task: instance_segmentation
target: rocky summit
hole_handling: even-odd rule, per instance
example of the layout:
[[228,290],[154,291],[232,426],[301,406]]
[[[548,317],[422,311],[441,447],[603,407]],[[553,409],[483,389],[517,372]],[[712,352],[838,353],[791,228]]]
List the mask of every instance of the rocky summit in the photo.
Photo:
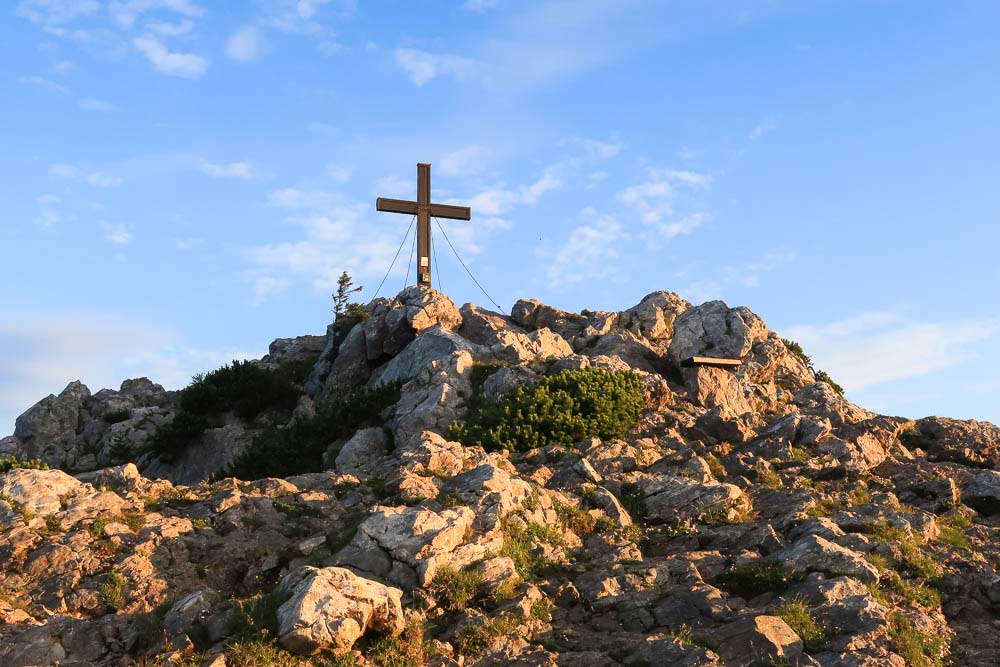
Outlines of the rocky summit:
[[[672,292],[654,292],[626,311],[569,313],[533,300],[520,300],[508,315],[453,302],[440,292],[412,286],[395,297],[349,308],[323,335],[275,340],[265,358],[210,371],[174,393],[142,377],[96,393],[75,381],[18,417],[14,434],[0,441],[0,667],[156,665],[229,666],[614,665],[891,667],[1000,664],[1000,429],[984,422],[880,416],[848,401],[828,375],[815,373],[801,348],[770,330],[752,310],[715,301],[695,306]],[[682,363],[699,356],[742,360],[732,368]]]

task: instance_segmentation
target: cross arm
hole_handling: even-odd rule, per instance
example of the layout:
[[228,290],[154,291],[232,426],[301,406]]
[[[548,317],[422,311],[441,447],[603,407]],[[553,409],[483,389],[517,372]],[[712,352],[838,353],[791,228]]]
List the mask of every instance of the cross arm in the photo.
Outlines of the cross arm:
[[418,206],[417,202],[379,197],[376,202],[376,207],[377,211],[381,211],[416,215],[418,212]]
[[440,204],[431,204],[429,208],[430,215],[434,217],[461,220],[471,220],[471,209],[468,207]]

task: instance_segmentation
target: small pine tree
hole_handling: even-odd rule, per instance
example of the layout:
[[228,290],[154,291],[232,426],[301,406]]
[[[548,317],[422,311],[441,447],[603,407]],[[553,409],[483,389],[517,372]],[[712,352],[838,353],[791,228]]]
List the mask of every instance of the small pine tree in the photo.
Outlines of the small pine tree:
[[337,291],[333,295],[334,315],[338,317],[346,313],[349,303],[351,294],[362,291],[363,286],[354,286],[352,277],[344,270],[339,278]]

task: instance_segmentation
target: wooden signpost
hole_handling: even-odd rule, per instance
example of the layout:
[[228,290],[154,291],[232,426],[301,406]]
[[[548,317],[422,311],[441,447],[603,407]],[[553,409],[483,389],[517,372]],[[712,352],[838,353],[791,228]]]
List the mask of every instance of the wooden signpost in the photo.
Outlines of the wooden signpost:
[[416,215],[418,224],[417,231],[417,284],[431,287],[431,230],[430,217],[464,220],[471,220],[471,209],[468,207],[431,203],[431,165],[427,163],[417,163],[417,201],[412,201],[378,197],[376,204],[377,211]]

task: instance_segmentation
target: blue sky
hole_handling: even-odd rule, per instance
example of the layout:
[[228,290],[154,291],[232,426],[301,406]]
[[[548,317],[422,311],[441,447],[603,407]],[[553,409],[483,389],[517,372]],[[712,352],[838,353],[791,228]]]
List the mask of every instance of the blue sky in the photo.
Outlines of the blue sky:
[[[1,51],[6,63],[0,151],[0,433],[9,433],[18,412],[77,377],[95,389],[145,374],[172,387],[235,356],[261,356],[272,338],[322,332],[330,317],[329,294],[340,270],[352,272],[370,300],[401,240],[409,219],[373,211],[375,196],[414,196],[416,161],[432,161],[435,200],[471,204],[473,222],[445,222],[449,235],[487,289],[505,308],[525,296],[566,308],[622,309],[654,290],[671,289],[696,302],[717,298],[753,308],[772,328],[798,340],[856,401],[878,411],[916,417],[932,414],[1000,420],[1000,266],[998,262],[1000,5],[978,2],[573,2],[494,0],[413,3],[261,0],[242,3],[199,0],[26,0],[3,5]],[[436,241],[442,288],[458,302],[487,303],[438,236]],[[392,295],[405,283],[401,260],[382,291]]]

